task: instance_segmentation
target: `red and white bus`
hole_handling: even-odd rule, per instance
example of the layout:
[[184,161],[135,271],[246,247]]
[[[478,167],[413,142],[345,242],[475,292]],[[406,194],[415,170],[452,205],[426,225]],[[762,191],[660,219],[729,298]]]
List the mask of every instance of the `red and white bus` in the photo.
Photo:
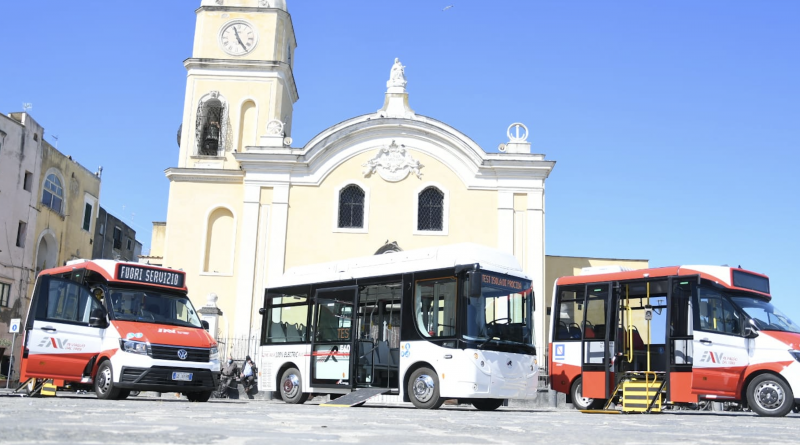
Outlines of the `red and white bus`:
[[92,384],[99,399],[124,399],[133,391],[181,392],[191,401],[207,401],[216,387],[219,377],[220,365],[216,341],[205,329],[208,325],[200,319],[187,295],[184,272],[141,264],[106,260],[79,260],[69,262],[66,266],[42,271],[37,278],[25,326],[20,381],[34,384],[36,379],[52,379],[56,386]]
[[800,402],[800,327],[772,305],[768,277],[738,268],[715,266],[680,266],[629,271],[587,270],[581,275],[558,278],[556,282],[552,304],[549,358],[550,388],[566,394],[576,407],[583,410],[621,405],[623,411],[659,411],[664,404],[695,404],[703,400],[737,402],[764,416],[785,416]]

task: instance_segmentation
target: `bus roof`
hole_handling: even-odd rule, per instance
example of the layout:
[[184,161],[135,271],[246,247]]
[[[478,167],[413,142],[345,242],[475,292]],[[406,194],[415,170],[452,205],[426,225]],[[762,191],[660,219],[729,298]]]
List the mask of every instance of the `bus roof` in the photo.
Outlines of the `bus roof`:
[[187,291],[185,276],[185,272],[178,270],[132,262],[99,259],[97,260],[79,259],[70,261],[64,266],[43,270],[40,274],[49,275],[56,275],[71,272],[75,269],[83,268],[99,273],[107,282],[122,283],[130,283],[142,285],[151,285],[183,291]]
[[730,289],[754,292],[771,299],[768,276],[739,268],[724,266],[696,265],[687,265],[614,272],[561,277],[557,279],[556,284],[561,285],[595,283],[611,281],[622,281],[661,277],[699,275],[703,279],[709,280]]
[[470,243],[462,243],[444,246],[404,251],[354,258],[331,262],[290,268],[280,277],[270,282],[267,287],[273,288],[296,285],[338,281],[375,276],[388,275],[446,268],[460,265],[479,264],[481,269],[511,275],[529,280],[530,279],[522,270],[521,266],[513,255],[481,245]]

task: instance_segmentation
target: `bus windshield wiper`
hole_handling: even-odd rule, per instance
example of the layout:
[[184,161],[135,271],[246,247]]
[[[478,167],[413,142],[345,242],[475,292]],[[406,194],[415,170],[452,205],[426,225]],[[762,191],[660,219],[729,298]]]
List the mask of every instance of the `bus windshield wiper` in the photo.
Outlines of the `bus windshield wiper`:
[[495,340],[495,337],[489,337],[489,338],[482,342],[478,347],[479,350],[482,350],[487,344],[493,340]]

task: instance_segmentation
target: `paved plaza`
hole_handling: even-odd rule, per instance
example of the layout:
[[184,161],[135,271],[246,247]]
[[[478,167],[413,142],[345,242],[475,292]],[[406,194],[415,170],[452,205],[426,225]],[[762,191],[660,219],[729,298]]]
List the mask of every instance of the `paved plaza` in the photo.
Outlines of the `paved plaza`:
[[797,443],[800,432],[800,416],[794,414],[784,418],[760,418],[750,413],[677,412],[646,415],[597,415],[583,414],[571,409],[526,409],[502,408],[493,412],[482,412],[466,407],[446,406],[436,411],[423,411],[404,406],[366,406],[358,408],[339,408],[323,407],[314,402],[296,406],[273,401],[213,401],[206,403],[191,403],[183,399],[136,397],[123,401],[96,400],[93,395],[80,396],[60,393],[57,398],[28,398],[0,395],[0,442],[19,444],[48,443],[103,444],[178,444],[229,443],[236,444],[333,442],[398,444],[403,443],[477,443],[619,444],[698,443]]

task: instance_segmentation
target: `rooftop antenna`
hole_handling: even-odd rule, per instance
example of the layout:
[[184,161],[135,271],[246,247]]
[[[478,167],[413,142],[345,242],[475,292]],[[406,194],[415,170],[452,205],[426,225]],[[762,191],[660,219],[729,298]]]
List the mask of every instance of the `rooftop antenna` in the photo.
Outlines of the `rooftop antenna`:
[[58,135],[53,134],[55,135],[52,136],[56,143],[55,146],[56,149],[58,149],[58,142],[59,138]]
[[32,110],[32,103],[23,103],[23,108],[25,113],[28,113],[31,108]]

